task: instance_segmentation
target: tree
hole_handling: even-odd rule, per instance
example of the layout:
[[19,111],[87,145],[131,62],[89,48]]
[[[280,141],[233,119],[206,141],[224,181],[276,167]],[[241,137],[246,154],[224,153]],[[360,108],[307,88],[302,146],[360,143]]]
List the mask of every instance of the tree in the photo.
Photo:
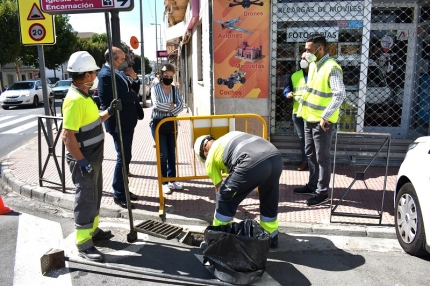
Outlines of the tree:
[[[140,55],[136,55],[134,59],[133,68],[136,72],[136,73],[141,74],[141,57]],[[148,58],[145,57],[145,74],[148,74],[152,72],[152,68],[150,65]]]
[[11,62],[15,63],[15,68],[17,69],[18,79],[21,79],[19,69],[18,56],[23,46],[20,41],[20,36],[18,27],[19,27],[18,13],[18,9],[16,1],[4,0],[0,0],[0,27],[2,27],[2,31],[0,34],[0,66]]

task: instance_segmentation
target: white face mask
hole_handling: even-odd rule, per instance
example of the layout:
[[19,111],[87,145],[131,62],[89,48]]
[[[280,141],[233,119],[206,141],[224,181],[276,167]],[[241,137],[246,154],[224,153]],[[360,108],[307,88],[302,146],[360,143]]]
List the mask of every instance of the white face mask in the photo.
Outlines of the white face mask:
[[305,57],[307,61],[307,62],[312,63],[310,62],[315,62],[317,58],[314,54],[310,53],[306,53]]
[[300,66],[303,70],[304,69],[308,68],[309,64],[308,61],[302,59],[300,62]]
[[98,85],[98,78],[96,77],[91,86],[89,89],[92,90],[96,89]]

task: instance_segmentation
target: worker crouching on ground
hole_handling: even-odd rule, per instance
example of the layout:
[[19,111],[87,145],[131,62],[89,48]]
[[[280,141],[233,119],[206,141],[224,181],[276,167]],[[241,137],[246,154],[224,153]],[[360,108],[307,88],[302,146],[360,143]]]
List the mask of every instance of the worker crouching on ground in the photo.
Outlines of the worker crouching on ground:
[[[250,134],[237,131],[233,131],[223,136],[216,140],[213,136],[209,135],[200,136],[194,143],[194,148],[196,155],[205,165],[206,171],[215,186],[216,196],[216,208],[213,221],[214,226],[225,225],[231,223],[239,205],[246,197],[250,193],[257,188],[260,202],[260,225],[271,234],[272,238],[271,248],[276,248],[278,244],[278,223],[279,179],[283,168],[281,155],[278,149],[272,144],[261,137]],[[230,174],[223,181],[222,174],[226,173]]]

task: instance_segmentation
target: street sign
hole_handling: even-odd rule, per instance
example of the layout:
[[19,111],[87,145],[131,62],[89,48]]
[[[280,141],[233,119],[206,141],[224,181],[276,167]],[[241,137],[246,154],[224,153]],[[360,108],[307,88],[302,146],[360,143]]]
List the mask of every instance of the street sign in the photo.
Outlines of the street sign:
[[43,13],[40,8],[38,0],[18,0],[19,17],[20,23],[21,36],[21,40],[22,44],[27,45],[32,45],[55,44],[55,40],[54,17],[51,15]]
[[62,14],[85,13],[107,12],[110,11],[131,11],[134,7],[134,0],[40,0],[41,8],[44,12],[51,14]]
[[162,57],[168,57],[169,54],[168,53],[166,50],[158,50],[160,51],[156,51],[156,56],[157,58]]

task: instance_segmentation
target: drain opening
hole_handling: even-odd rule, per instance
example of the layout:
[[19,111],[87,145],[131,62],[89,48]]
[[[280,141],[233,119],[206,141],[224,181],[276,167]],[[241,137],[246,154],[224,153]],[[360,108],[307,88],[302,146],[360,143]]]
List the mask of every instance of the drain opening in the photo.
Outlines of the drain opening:
[[178,238],[179,242],[186,244],[191,246],[200,247],[200,245],[204,240],[204,234],[199,232],[189,231],[181,233],[181,234]]

